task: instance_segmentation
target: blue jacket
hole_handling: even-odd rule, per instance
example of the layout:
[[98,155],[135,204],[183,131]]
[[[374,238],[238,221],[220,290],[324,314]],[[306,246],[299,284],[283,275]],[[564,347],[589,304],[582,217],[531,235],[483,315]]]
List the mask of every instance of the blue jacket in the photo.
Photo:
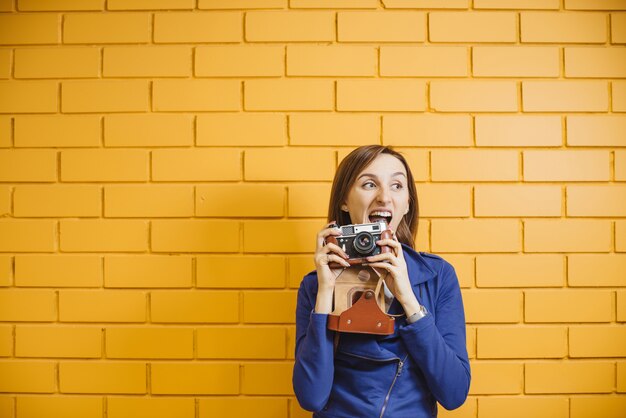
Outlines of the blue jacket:
[[[304,409],[315,412],[313,416],[319,418],[341,418],[370,417],[409,418],[436,417],[438,402],[447,409],[455,409],[463,404],[468,394],[471,377],[466,345],[465,318],[459,284],[454,268],[447,261],[436,255],[416,251],[403,245],[409,278],[419,302],[427,308],[429,314],[412,324],[407,324],[405,316],[396,318],[395,333],[388,336],[342,333],[335,353],[333,346],[334,332],[327,329],[327,314],[316,314],[314,310],[318,286],[316,271],[305,276],[299,288],[296,313],[296,341],[293,386],[298,401]],[[388,313],[404,313],[401,305],[394,299]]]

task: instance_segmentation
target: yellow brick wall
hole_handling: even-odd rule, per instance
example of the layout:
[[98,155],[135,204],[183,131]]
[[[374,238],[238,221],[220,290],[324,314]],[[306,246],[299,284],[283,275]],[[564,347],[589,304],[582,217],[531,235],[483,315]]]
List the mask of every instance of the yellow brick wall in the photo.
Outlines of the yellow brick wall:
[[440,413],[443,418],[626,418],[626,1],[611,0],[0,0],[0,418],[239,418],[300,418],[308,415],[298,407],[291,388],[295,298],[301,276],[312,269],[313,236],[324,222],[330,185],[337,163],[355,146],[376,143],[395,146],[407,156],[416,177],[421,213],[417,249],[440,254],[455,265],[464,294],[473,377],[469,399],[458,411]]

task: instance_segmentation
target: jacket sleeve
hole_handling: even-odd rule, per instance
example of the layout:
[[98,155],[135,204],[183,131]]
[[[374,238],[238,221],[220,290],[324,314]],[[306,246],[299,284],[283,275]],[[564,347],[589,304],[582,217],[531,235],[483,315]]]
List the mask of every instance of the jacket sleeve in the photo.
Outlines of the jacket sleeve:
[[445,408],[449,410],[457,408],[465,402],[469,391],[471,375],[466,345],[465,317],[459,284],[454,268],[448,263],[444,261],[439,277],[441,289],[433,305],[436,321],[430,313],[416,322],[400,328],[400,334],[404,341],[410,355],[419,366],[435,399]]
[[296,328],[295,359],[292,383],[296,397],[303,408],[310,411],[319,411],[325,406],[329,398],[333,381],[334,369],[334,349],[333,344],[334,332],[327,329],[328,314],[319,314],[314,312],[315,297],[305,284],[306,278],[302,282],[298,292],[296,314]]

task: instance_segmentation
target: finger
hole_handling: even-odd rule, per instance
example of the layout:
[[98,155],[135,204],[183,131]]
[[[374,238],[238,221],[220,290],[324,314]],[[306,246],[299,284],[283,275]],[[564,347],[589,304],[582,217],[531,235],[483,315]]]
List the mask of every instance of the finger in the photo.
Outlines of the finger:
[[390,253],[381,253],[374,256],[371,256],[366,258],[368,262],[382,262],[386,261],[392,264],[393,265],[398,265],[398,260],[396,256],[394,254]]
[[335,262],[340,264],[341,265],[346,267],[350,267],[350,263],[341,257],[335,254],[328,254],[326,258],[327,258],[327,265],[331,262]]
[[380,268],[386,271],[391,273],[393,275],[395,271],[393,266],[391,264],[383,262],[375,262],[373,263],[368,263],[367,265],[371,267],[378,268]]
[[340,255],[342,257],[346,259],[350,258],[349,257],[342,249],[342,248],[337,245],[333,243],[328,243],[323,247],[322,251],[325,251],[328,255],[328,253],[333,252]]
[[317,249],[319,249],[325,245],[326,239],[327,237],[332,235],[336,236],[341,235],[341,232],[339,228],[329,228],[327,224],[326,227],[320,231],[317,235],[317,238],[316,243]]
[[376,244],[380,246],[388,246],[392,248],[394,252],[398,257],[403,258],[403,252],[401,243],[392,239],[383,239],[376,241]]

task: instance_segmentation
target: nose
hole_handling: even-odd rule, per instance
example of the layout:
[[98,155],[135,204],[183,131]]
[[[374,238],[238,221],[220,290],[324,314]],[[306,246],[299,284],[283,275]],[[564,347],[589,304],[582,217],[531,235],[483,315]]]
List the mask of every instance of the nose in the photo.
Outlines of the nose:
[[385,203],[390,202],[390,191],[388,187],[384,186],[383,186],[379,188],[379,191],[377,195],[377,200],[382,203]]

